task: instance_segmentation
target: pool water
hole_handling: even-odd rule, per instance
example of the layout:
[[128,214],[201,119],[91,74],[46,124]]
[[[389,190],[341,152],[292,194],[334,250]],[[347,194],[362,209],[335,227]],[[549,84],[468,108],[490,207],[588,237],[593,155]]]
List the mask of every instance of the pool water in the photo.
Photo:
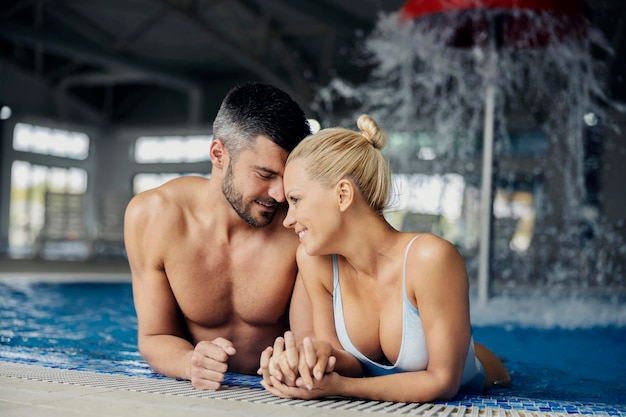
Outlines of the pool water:
[[[624,319],[624,305],[622,301],[598,300],[585,304],[587,308],[581,309],[579,304],[562,322],[555,321],[554,317],[565,314],[541,311],[531,321],[525,316],[513,316],[501,313],[503,300],[493,302],[496,311],[480,310],[472,316],[474,337],[504,359],[514,381],[512,389],[494,391],[495,395],[521,397],[549,401],[574,401],[626,406],[626,323]],[[13,282],[9,285],[0,283],[0,360],[41,366],[154,378],[163,378],[151,370],[138,353],[136,333],[137,323],[132,298],[130,283],[83,283],[69,284],[27,283],[21,284]],[[529,309],[528,301],[505,300],[509,312],[517,308],[524,311]],[[577,328],[571,315],[582,315]],[[595,312],[596,321],[589,322],[589,311]]]
[[137,323],[130,284],[106,284],[102,283],[86,284],[42,284],[0,285],[0,316],[2,324],[0,331],[0,359],[67,369],[119,373],[133,376],[140,375],[155,375],[141,357],[137,349]]

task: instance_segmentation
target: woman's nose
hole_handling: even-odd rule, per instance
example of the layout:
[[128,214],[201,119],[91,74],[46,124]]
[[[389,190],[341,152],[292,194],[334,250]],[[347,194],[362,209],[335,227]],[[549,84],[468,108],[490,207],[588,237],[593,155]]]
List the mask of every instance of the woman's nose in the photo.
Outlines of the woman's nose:
[[293,216],[291,207],[290,206],[283,222],[283,226],[287,228],[293,228],[295,224],[295,221]]

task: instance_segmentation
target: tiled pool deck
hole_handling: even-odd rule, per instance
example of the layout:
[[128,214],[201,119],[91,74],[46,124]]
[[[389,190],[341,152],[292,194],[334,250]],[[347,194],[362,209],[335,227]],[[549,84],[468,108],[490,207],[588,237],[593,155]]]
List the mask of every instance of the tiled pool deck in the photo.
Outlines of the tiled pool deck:
[[567,402],[551,402],[505,396],[457,396],[452,401],[420,404],[393,403],[344,399],[304,400],[286,400],[278,398],[263,390],[256,377],[233,375],[226,381],[226,387],[217,391],[202,391],[194,389],[188,381],[181,381],[167,378],[159,379],[58,369],[0,361],[0,415],[4,417],[61,416],[184,416],[202,415],[207,416],[354,416],[356,411],[370,415],[413,415],[441,417],[524,417],[553,416],[557,417],[576,416],[626,416],[626,406],[613,406],[598,404]]

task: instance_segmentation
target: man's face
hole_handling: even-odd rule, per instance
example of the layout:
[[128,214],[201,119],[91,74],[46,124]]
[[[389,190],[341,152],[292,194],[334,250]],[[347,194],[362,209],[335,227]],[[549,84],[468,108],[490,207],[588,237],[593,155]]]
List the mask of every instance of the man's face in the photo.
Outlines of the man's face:
[[275,144],[267,137],[259,136],[252,148],[243,150],[235,161],[230,159],[222,185],[222,190],[225,197],[240,217],[250,225],[256,227],[268,226],[274,218],[277,210],[285,200],[282,179],[287,152]]

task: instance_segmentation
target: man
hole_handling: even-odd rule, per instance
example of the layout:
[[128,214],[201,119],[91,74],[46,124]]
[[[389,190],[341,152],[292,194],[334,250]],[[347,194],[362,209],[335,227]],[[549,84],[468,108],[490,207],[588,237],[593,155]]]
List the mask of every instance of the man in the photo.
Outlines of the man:
[[286,157],[299,141],[310,133],[309,125],[301,108],[284,92],[266,84],[249,84],[235,88],[225,97],[214,122],[214,138],[210,146],[211,179],[196,177],[179,178],[134,197],[127,207],[125,218],[125,243],[132,275],[134,301],[138,319],[138,343],[141,354],[155,371],[167,376],[190,380],[195,388],[218,389],[226,371],[255,374],[258,368],[261,351],[288,328],[288,311],[293,289],[293,306],[305,306],[299,284],[295,285],[296,271],[295,252],[299,242],[295,234],[281,225],[286,209],[282,178]]

